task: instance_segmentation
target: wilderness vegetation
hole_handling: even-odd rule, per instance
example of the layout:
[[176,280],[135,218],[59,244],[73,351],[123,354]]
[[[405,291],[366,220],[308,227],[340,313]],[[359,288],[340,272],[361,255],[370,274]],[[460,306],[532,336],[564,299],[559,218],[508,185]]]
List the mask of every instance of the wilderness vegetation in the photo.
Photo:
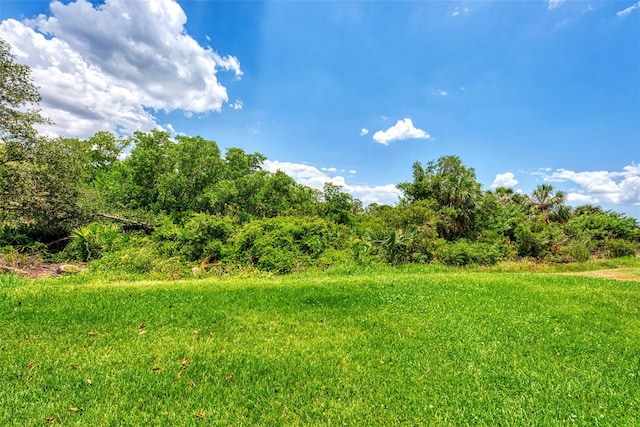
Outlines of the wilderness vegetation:
[[633,218],[591,205],[569,208],[564,193],[544,183],[528,195],[505,188],[484,191],[473,170],[455,155],[413,164],[413,180],[397,184],[403,195],[396,206],[373,204],[366,206],[330,182],[321,191],[303,186],[282,171],[271,173],[262,168],[265,156],[231,147],[222,153],[216,142],[197,136],[175,135],[157,129],[122,137],[105,131],[86,139],[42,136],[33,127],[48,122],[35,107],[41,99],[26,66],[17,64],[8,44],[0,39],[0,263],[12,268],[31,261],[87,262],[97,271],[124,271],[139,274],[159,273],[173,278],[210,271],[218,273],[251,270],[285,273],[352,263],[438,263],[457,266],[494,264],[501,261],[525,258],[557,263],[636,255],[640,241],[638,222]]
[[[593,206],[568,207],[563,193],[543,184],[528,195],[504,188],[483,191],[472,168],[453,155],[413,165],[412,181],[397,184],[403,195],[396,206],[363,204],[330,182],[321,191],[300,185],[286,173],[263,170],[265,156],[232,147],[223,153],[215,142],[198,136],[172,135],[159,130],[123,136],[101,131],[87,139],[44,137],[33,128],[48,123],[36,107],[40,99],[27,67],[16,63],[7,44],[0,39],[0,272],[19,272],[37,263],[84,262],[95,273],[31,280],[0,273],[0,425],[64,424],[69,425],[519,425],[637,425],[640,408],[640,365],[638,259],[601,260],[564,266],[569,262],[636,255],[640,240],[637,220]],[[617,280],[537,272],[575,271],[593,267],[616,267]],[[519,262],[468,270],[454,266],[488,266],[513,259]],[[196,274],[221,277],[167,281]]]

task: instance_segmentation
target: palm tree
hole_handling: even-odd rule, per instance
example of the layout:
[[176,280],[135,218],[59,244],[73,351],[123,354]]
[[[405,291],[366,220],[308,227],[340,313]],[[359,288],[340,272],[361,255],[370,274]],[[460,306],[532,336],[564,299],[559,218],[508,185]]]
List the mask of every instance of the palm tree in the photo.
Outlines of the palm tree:
[[534,211],[542,216],[545,220],[548,223],[552,221],[564,222],[570,217],[570,209],[564,203],[566,199],[566,194],[561,191],[554,191],[553,185],[543,184],[537,187],[532,193],[530,199]]

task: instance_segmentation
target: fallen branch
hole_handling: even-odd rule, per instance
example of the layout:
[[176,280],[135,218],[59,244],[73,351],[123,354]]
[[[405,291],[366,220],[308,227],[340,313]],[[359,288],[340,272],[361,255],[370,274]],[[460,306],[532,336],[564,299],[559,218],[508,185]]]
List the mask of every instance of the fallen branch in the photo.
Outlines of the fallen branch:
[[101,217],[113,220],[119,222],[123,223],[122,228],[125,231],[136,231],[141,230],[148,234],[152,234],[155,228],[151,225],[140,221],[132,220],[125,218],[103,213],[95,213],[95,215]]

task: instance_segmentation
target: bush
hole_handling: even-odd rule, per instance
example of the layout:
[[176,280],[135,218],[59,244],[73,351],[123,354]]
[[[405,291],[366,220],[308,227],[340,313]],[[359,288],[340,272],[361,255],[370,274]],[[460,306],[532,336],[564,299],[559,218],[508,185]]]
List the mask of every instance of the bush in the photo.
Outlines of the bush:
[[168,257],[178,257],[186,261],[198,261],[213,262],[222,260],[230,255],[232,251],[227,245],[228,240],[234,231],[234,222],[228,217],[198,213],[189,216],[184,225],[180,226],[167,219],[154,233],[153,238],[156,243],[161,254]]
[[143,246],[141,247],[131,247],[110,253],[98,260],[92,262],[90,266],[91,270],[105,271],[120,271],[131,274],[148,274],[153,270],[155,261],[161,259],[155,251],[150,247]]
[[234,227],[232,220],[228,217],[198,213],[193,215],[184,225],[184,232],[182,235],[182,246],[181,253],[188,261],[204,260],[211,262],[220,260],[224,258],[230,253],[225,246],[233,231]]
[[541,253],[542,245],[540,237],[535,233],[531,229],[527,224],[518,224],[514,230],[514,234],[517,252],[519,256],[524,257],[528,256],[533,257],[537,257]]
[[445,242],[441,240],[436,248],[436,256],[439,261],[446,265],[456,266],[477,265],[494,265],[499,261],[507,258],[508,254],[505,249],[499,244],[492,244],[480,242],[475,242],[471,243],[464,239],[461,239],[454,242]]
[[261,270],[279,273],[287,273],[299,270],[312,265],[317,262],[327,249],[342,249],[346,246],[346,242],[351,236],[343,226],[336,225],[324,219],[315,217],[278,217],[251,221],[238,230],[230,240],[235,250],[233,258],[237,263],[255,266]]
[[640,237],[640,233],[637,221],[633,218],[626,217],[620,214],[611,212],[605,213],[590,213],[573,217],[567,224],[567,233],[573,236],[586,235],[590,240],[603,241],[610,239],[620,239],[628,241],[637,241]]
[[551,261],[567,263],[572,262],[584,262],[589,260],[591,256],[591,253],[585,244],[580,243],[576,242],[565,246],[559,247],[556,252],[551,258]]
[[637,246],[630,242],[620,239],[614,239],[608,240],[605,244],[605,249],[606,253],[609,258],[613,258],[629,256],[636,256],[637,252]]
[[366,234],[365,238],[370,244],[374,253],[380,256],[387,263],[396,265],[405,263],[410,261],[413,254],[418,253],[417,237],[417,233],[410,229],[404,230],[405,229],[386,228],[374,230]]
[[70,257],[84,262],[101,258],[105,254],[117,250],[119,241],[122,235],[120,229],[117,225],[100,223],[95,222],[82,227],[74,229],[71,234],[72,240],[65,250]]

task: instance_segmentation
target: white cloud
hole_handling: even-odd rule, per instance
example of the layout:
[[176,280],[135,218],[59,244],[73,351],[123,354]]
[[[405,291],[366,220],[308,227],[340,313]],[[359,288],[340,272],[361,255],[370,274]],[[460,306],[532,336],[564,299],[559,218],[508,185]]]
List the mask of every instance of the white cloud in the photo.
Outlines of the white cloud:
[[[320,169],[313,166],[298,163],[274,161],[266,160],[263,165],[263,169],[273,172],[281,170],[293,178],[299,183],[317,189],[322,189],[325,183],[329,182],[343,187],[343,191],[362,201],[365,206],[371,203],[388,204],[395,204],[402,193],[392,184],[371,186],[369,185],[360,185],[348,184],[343,176],[329,176]],[[348,171],[352,174],[356,171]],[[326,168],[338,170],[335,168]]]
[[448,92],[443,90],[439,90],[433,93],[436,95],[441,96],[447,96],[448,94]]
[[616,15],[620,17],[621,17],[625,16],[629,14],[635,9],[640,8],[640,1],[633,5],[623,10],[617,12]]
[[599,200],[591,196],[580,193],[571,192],[567,194],[566,198],[567,202],[574,204],[598,204]]
[[458,16],[463,13],[467,13],[469,10],[468,8],[464,7],[461,8],[461,7],[456,6],[452,15],[454,17]]
[[235,110],[241,110],[243,107],[243,101],[238,99],[233,103],[231,103],[230,102],[229,107]]
[[373,136],[374,140],[384,145],[388,145],[391,142],[408,139],[429,139],[430,135],[423,130],[414,127],[412,120],[408,118],[399,121],[393,126],[384,131],[377,131]]
[[548,0],[548,9],[553,9],[561,5],[566,0]]
[[362,128],[359,135],[362,136],[364,136],[368,134],[369,132],[369,130],[365,128]]
[[513,173],[508,172],[501,174],[497,174],[491,186],[492,188],[496,188],[501,187],[509,188],[513,187],[518,184],[519,181],[516,180]]
[[348,171],[350,174],[355,174],[358,172],[354,169],[352,169]]
[[187,18],[179,4],[173,0],[154,0],[144,1],[110,0],[97,7],[85,0],[65,4],[55,0],[50,4],[51,16],[40,15],[36,18],[20,21],[9,19],[0,22],[0,36],[11,44],[18,61],[31,67],[33,78],[43,98],[40,107],[56,124],[45,129],[49,133],[83,137],[89,136],[99,130],[120,130],[127,133],[140,129],[147,130],[155,127],[157,121],[152,112],[182,110],[187,114],[220,111],[223,104],[228,101],[227,89],[217,80],[217,71],[234,71],[236,78],[242,75],[239,62],[234,56],[222,56],[209,48],[204,48],[185,32]]
[[622,171],[584,171],[578,172],[565,169],[559,169],[552,173],[540,173],[545,182],[564,182],[568,181],[578,185],[579,189],[573,197],[577,198],[580,197],[584,198],[589,197],[591,202],[595,201],[606,204],[627,205],[640,204],[640,165],[634,164],[623,167]]
[[384,185],[371,186],[365,185],[344,185],[344,191],[350,194],[361,201],[365,206],[373,203],[395,205],[398,201],[402,193],[394,184],[388,184]]

